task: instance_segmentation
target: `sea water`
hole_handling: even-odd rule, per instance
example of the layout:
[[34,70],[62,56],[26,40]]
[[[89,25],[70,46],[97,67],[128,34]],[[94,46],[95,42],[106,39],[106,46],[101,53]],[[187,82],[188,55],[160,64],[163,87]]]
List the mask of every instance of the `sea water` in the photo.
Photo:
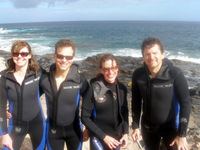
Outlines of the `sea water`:
[[156,37],[160,39],[163,43],[165,48],[165,54],[167,58],[173,59],[177,59],[199,63],[200,63],[200,22],[177,22],[155,21],[71,21],[69,22],[51,22],[29,23],[0,24],[0,49],[3,50],[10,51],[10,48],[13,42],[17,40],[25,40],[29,42],[35,54],[40,55],[54,52],[54,46],[57,41],[64,38],[70,39],[74,41],[77,46],[76,59],[82,59],[97,54],[107,52],[113,53],[115,55],[125,56],[142,57],[140,47],[143,40],[148,37]]

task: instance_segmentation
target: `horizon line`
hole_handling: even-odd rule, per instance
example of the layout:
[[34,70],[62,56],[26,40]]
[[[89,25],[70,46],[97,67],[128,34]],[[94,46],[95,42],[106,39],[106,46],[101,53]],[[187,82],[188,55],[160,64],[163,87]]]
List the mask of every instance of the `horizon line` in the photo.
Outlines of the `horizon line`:
[[196,21],[184,20],[67,20],[59,21],[54,20],[50,21],[38,21],[22,22],[14,22],[0,23],[0,25],[7,24],[22,24],[37,23],[49,23],[56,22],[54,23],[58,22],[56,23],[63,22],[124,22],[122,21],[127,22],[178,22],[193,23],[200,23],[200,21]]

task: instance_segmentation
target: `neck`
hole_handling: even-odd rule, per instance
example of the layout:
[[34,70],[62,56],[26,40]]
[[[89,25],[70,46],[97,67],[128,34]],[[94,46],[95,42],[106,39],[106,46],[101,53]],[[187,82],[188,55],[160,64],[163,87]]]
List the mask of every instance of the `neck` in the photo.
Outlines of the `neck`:
[[55,77],[58,78],[66,78],[67,75],[69,71],[70,67],[68,69],[64,70],[56,69],[55,73]]
[[28,66],[27,65],[22,67],[15,66],[15,73],[22,74],[22,75],[26,74],[26,73]]
[[159,72],[161,68],[162,64],[160,64],[160,65],[154,68],[150,68],[149,70],[152,77],[153,78],[155,78]]

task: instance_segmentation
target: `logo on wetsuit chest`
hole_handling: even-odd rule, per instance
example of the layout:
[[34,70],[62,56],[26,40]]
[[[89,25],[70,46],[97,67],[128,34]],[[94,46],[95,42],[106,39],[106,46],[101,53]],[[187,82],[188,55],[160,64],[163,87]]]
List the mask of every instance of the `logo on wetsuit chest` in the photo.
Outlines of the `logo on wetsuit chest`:
[[103,96],[99,97],[101,96],[97,96],[97,98],[95,99],[98,103],[102,103],[106,101],[106,99],[105,95]]
[[35,78],[35,79],[25,82],[25,85],[27,85],[39,80],[41,78],[39,77]]
[[62,88],[64,89],[77,89],[81,87],[78,85],[74,86],[66,86]]
[[157,85],[153,85],[153,87],[158,88],[168,88],[173,86],[173,84],[171,83],[167,84]]

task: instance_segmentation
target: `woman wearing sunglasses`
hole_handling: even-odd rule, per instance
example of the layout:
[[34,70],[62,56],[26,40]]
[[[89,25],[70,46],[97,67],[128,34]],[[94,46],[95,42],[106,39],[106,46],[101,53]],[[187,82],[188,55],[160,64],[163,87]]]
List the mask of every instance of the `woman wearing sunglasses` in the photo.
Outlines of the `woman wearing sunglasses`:
[[[3,138],[2,143],[5,149],[15,150],[19,150],[26,135],[29,134],[32,142],[33,149],[43,150],[45,146],[45,123],[43,113],[40,102],[39,95],[40,97],[39,85],[39,81],[41,73],[40,72],[39,66],[33,57],[30,45],[24,41],[17,41],[13,43],[11,50],[11,57],[8,61],[8,68],[1,73],[0,84],[1,91],[0,96],[0,134]],[[7,124],[6,112],[7,110],[11,115]],[[7,109],[7,102],[8,104],[8,111]]]
[[121,83],[118,80],[119,66],[115,57],[111,54],[104,54],[100,60],[100,69],[101,73],[95,78],[91,80],[89,89],[86,95],[83,100],[82,111],[82,120],[85,125],[90,131],[90,150],[117,150],[121,148],[126,148],[128,139],[127,140],[128,126],[128,118],[127,95],[127,90],[125,86]]

